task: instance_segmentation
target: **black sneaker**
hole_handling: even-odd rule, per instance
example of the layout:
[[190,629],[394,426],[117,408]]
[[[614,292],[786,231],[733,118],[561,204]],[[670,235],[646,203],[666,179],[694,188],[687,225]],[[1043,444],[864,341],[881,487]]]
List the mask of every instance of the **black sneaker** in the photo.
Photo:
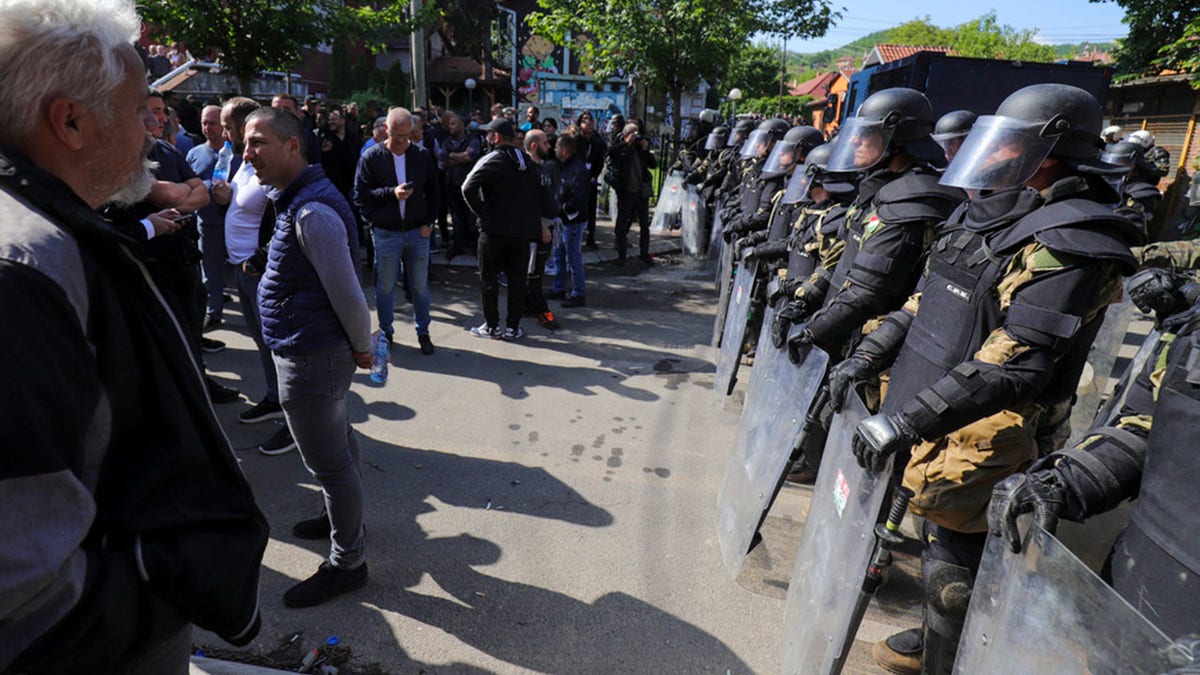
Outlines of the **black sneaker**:
[[562,301],[561,306],[565,308],[583,307],[586,306],[586,296],[571,296]]
[[215,353],[225,350],[226,344],[222,341],[205,337],[201,337],[201,348],[204,353]]
[[292,532],[295,537],[308,540],[316,540],[329,539],[331,532],[331,525],[327,511],[323,508],[321,512],[317,517],[297,522],[292,528]]
[[210,377],[206,376],[205,379],[209,394],[212,401],[219,404],[229,403],[240,400],[240,392],[235,388],[226,386],[221,384]]
[[654,260],[652,256],[648,254],[644,255],[640,255],[638,259],[644,264],[649,266],[654,264]]
[[285,425],[270,438],[265,441],[258,447],[261,454],[269,456],[273,456],[285,454],[293,450],[297,447],[296,443],[288,427]]
[[284,419],[284,414],[280,403],[264,399],[248,410],[244,411],[238,415],[238,421],[245,424],[254,424],[275,419]]
[[435,348],[429,335],[419,335],[418,338],[421,353],[424,355],[431,355],[435,353]]
[[368,577],[368,570],[365,562],[354,570],[345,570],[334,567],[327,561],[321,563],[316,573],[307,579],[289,588],[283,595],[284,606],[295,608],[309,607],[322,604],[340,595],[359,589],[366,585]]

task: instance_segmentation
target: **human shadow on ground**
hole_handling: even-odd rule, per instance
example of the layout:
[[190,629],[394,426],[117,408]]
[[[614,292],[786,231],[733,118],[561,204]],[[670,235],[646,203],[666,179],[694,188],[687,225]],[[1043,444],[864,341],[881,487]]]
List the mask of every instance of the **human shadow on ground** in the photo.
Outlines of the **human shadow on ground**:
[[[609,590],[590,602],[557,591],[487,573],[505,554],[500,545],[477,534],[500,527],[512,517],[534,517],[592,529],[611,526],[614,517],[544,469],[512,462],[473,458],[391,444],[362,437],[367,497],[368,557],[372,579],[366,588],[318,607],[302,610],[285,609],[278,598],[296,579],[265,568],[262,589],[265,630],[250,648],[259,655],[281,649],[289,635],[303,631],[305,646],[320,644],[326,636],[335,635],[354,653],[391,654],[387,662],[353,658],[342,673],[454,672],[483,673],[491,671],[459,653],[452,664],[423,663],[410,656],[396,622],[411,628],[411,621],[452,635],[466,645],[506,664],[542,672],[602,673],[621,672],[749,672],[749,668],[719,639],[659,608],[623,592]],[[303,499],[282,499],[264,506],[277,541],[325,556],[328,542],[298,540],[290,534],[291,523],[311,515],[319,500],[315,494]],[[256,490],[300,494],[299,487],[312,485],[301,464],[256,457],[245,462],[247,473]],[[450,506],[476,510],[478,519],[471,531],[435,536],[425,530],[417,519]],[[521,549],[533,567],[547,563],[536,545]],[[547,557],[567,543],[546,541]],[[436,650],[427,643],[420,643],[423,653]],[[546,531],[531,526],[531,537]]]

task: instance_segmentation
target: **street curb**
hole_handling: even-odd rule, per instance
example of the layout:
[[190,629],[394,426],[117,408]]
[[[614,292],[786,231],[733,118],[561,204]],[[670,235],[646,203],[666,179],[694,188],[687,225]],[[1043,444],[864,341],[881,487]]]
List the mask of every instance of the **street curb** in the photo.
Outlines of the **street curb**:
[[247,664],[204,657],[192,656],[190,660],[189,675],[268,675],[291,672]]

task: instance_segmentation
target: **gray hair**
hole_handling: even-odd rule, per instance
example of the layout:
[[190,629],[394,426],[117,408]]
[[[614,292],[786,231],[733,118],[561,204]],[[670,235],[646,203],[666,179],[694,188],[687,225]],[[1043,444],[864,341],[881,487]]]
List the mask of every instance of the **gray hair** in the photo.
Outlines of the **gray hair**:
[[61,96],[84,102],[104,124],[111,123],[114,112],[111,99],[127,75],[127,60],[121,56],[124,49],[133,58],[132,42],[140,35],[141,21],[132,2],[127,0],[0,0],[0,140],[10,141],[31,133],[50,101]]
[[640,128],[636,122],[628,122],[623,128],[622,132],[622,136],[626,136],[632,134],[636,134],[640,132]]
[[415,125],[415,116],[407,108],[397,106],[389,109],[386,118],[389,126],[394,123],[402,123],[406,121],[411,125]]

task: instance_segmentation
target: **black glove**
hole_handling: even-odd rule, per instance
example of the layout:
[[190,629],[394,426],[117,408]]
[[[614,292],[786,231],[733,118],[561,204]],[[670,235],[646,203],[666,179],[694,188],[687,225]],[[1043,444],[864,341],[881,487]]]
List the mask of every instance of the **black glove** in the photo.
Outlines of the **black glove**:
[[746,263],[754,263],[757,259],[757,248],[748,236],[738,240],[738,241],[741,246],[738,252],[741,260]]
[[772,344],[778,349],[782,349],[792,325],[802,320],[808,313],[805,301],[801,299],[791,301],[777,312],[773,318],[771,330]]
[[1183,299],[1178,290],[1186,280],[1179,274],[1169,270],[1158,268],[1151,268],[1138,273],[1129,279],[1126,285],[1131,300],[1140,311],[1147,314],[1154,313],[1160,321],[1187,307],[1183,306]]
[[852,450],[860,466],[876,474],[882,471],[888,457],[903,449],[909,449],[920,441],[920,437],[901,413],[894,414],[877,414],[863,420],[858,424],[852,442]]
[[801,280],[795,279],[784,279],[778,285],[774,291],[770,294],[768,299],[769,303],[773,305],[778,302],[781,298],[792,298],[802,282]]
[[863,356],[851,356],[831,369],[828,380],[830,404],[834,412],[841,412],[843,407],[846,394],[854,382],[865,379],[875,373],[874,366]]
[[724,239],[727,243],[731,243],[740,235],[740,229],[738,226],[738,220],[736,219],[723,226],[722,235]]
[[799,364],[807,350],[813,343],[813,334],[806,328],[799,333],[788,340],[787,343],[789,360],[794,364]]
[[1007,540],[1014,554],[1019,552],[1021,543],[1016,521],[1019,515],[1032,512],[1045,529],[1052,531],[1060,515],[1068,510],[1068,501],[1071,497],[1057,470],[1050,469],[1031,473],[1019,473],[1008,477],[994,487],[987,514],[990,534]]

